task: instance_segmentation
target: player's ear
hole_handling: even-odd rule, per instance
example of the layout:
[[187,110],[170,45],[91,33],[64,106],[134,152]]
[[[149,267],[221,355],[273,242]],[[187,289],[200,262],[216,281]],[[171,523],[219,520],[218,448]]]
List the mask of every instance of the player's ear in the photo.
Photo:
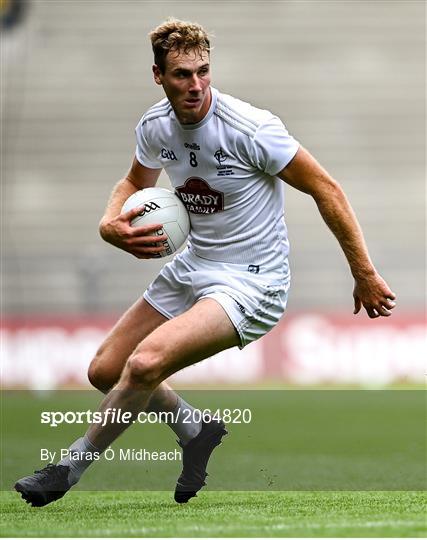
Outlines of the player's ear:
[[159,67],[155,64],[152,67],[152,69],[154,77],[156,84],[161,85],[161,77],[160,79],[161,72]]

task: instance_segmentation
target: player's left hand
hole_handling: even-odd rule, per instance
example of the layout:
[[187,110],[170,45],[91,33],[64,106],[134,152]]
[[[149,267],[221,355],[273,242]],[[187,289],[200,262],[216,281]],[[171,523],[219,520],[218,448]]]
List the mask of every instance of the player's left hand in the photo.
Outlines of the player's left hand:
[[371,275],[361,278],[355,279],[355,284],[353,293],[354,301],[354,314],[358,314],[362,306],[362,304],[370,318],[376,318],[382,316],[387,317],[391,315],[391,311],[396,305],[395,301],[396,296],[391,290],[381,276],[376,272]]

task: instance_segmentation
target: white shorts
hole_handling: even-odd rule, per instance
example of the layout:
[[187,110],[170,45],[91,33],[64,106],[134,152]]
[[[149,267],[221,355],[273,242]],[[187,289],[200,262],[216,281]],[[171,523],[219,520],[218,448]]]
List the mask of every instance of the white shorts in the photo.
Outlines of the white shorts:
[[290,274],[287,260],[284,260],[279,268],[273,270],[255,266],[217,262],[198,257],[187,248],[165,265],[157,277],[149,286],[143,296],[145,300],[164,316],[170,319],[184,313],[202,298],[213,298],[223,307],[239,335],[242,348],[264,335],[275,326],[285,311],[290,283]]

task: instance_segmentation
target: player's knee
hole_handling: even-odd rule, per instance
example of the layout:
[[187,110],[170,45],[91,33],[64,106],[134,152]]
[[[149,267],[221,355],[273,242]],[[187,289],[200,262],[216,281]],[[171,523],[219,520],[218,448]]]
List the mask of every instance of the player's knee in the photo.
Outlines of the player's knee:
[[147,351],[136,351],[129,359],[127,363],[127,369],[129,376],[129,382],[133,385],[141,386],[147,389],[155,389],[162,381],[162,375],[160,367],[160,357],[157,352],[145,350]]
[[100,391],[106,393],[114,385],[116,381],[112,379],[111,374],[103,367],[97,354],[92,361],[88,369],[88,378],[91,384]]

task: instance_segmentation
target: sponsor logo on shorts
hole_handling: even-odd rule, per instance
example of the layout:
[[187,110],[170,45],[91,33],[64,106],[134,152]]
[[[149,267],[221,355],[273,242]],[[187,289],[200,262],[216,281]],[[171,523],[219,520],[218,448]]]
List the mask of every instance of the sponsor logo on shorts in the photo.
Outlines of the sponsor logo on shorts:
[[194,214],[211,214],[225,210],[224,209],[224,195],[222,192],[212,189],[208,183],[204,179],[197,177],[190,177],[185,181],[184,185],[177,187],[175,191],[177,195],[182,201],[188,211]]
[[248,267],[248,271],[251,273],[258,274],[260,270],[260,266],[258,265],[249,265]]
[[240,303],[236,300],[235,301],[237,305],[238,305],[239,309],[243,315],[244,314],[246,313],[245,307]]

